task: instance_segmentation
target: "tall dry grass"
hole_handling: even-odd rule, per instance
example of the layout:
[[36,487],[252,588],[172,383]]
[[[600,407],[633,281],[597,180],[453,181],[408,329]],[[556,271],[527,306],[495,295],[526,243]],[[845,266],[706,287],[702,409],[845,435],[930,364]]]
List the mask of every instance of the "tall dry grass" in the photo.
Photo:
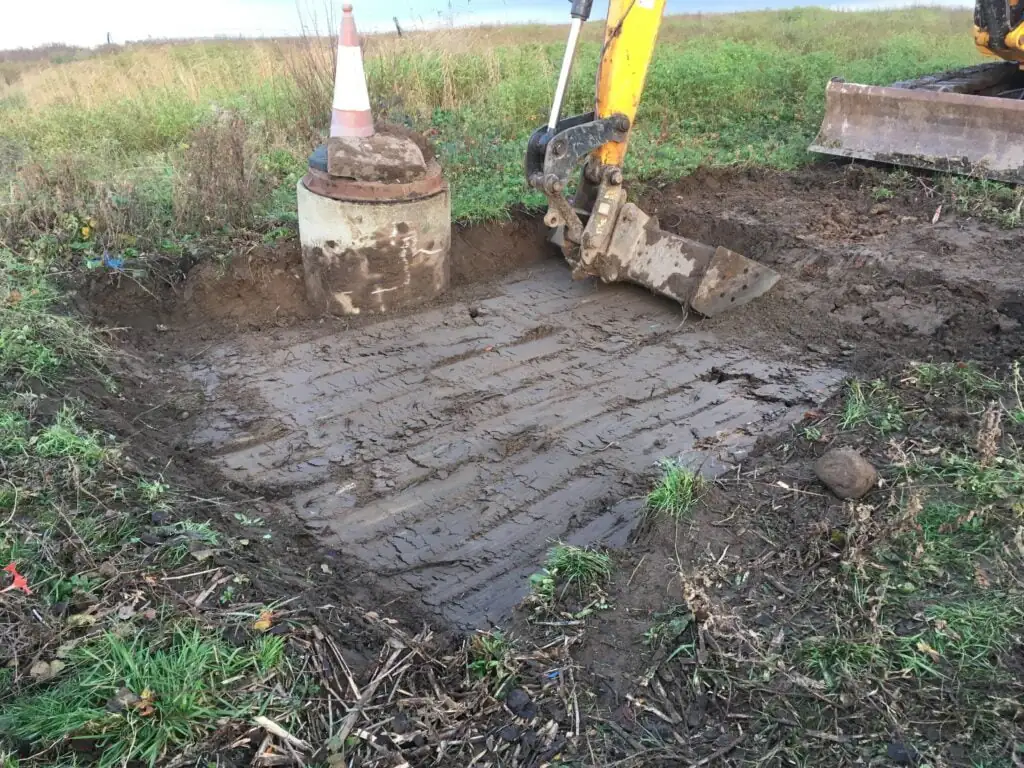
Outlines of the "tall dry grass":
[[[91,57],[24,71],[0,100],[0,175],[7,179],[30,161],[49,167],[71,155],[87,166],[85,174],[96,182],[150,189],[179,226],[191,226],[174,213],[172,183],[185,159],[182,151],[225,111],[244,120],[255,163],[265,170],[252,176],[265,197],[276,182],[284,190],[328,125],[335,44],[332,37],[313,35],[298,39],[187,42],[133,45],[104,51]],[[807,160],[805,147],[820,120],[825,82],[835,74],[859,82],[884,83],[977,60],[970,34],[972,20],[968,11],[930,8],[854,13],[805,8],[785,11],[670,17],[664,23],[631,145],[629,169],[635,180],[680,174],[699,164],[747,163],[787,168]],[[520,171],[524,138],[545,118],[562,53],[564,27],[532,25],[373,35],[363,39],[367,75],[374,115],[426,132],[434,138],[453,187],[455,216],[471,219],[492,217],[527,198]],[[582,112],[591,107],[602,23],[587,24],[566,109]],[[286,210],[293,203],[282,196],[278,208]]]

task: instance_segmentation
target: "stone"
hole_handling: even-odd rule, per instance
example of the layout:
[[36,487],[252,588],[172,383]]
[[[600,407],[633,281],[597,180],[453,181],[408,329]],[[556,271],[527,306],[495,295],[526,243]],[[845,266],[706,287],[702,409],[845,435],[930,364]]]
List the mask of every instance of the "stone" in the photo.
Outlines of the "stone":
[[996,328],[1001,333],[1009,333],[1015,331],[1020,327],[1020,323],[1017,320],[997,312],[996,319]]
[[856,450],[849,448],[837,448],[827,452],[814,464],[814,471],[819,480],[837,496],[843,499],[859,499],[875,487],[878,477],[876,469]]
[[515,688],[508,693],[504,701],[505,705],[512,714],[523,719],[529,720],[536,716],[536,707],[528,693],[520,688]]
[[888,744],[886,752],[889,759],[899,765],[913,765],[918,762],[919,754],[914,747],[897,740],[894,740]]

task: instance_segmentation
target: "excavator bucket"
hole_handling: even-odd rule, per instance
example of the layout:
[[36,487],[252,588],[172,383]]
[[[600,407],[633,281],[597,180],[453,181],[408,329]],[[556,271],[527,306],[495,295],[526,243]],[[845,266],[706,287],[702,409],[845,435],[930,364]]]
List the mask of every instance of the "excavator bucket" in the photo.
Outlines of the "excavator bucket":
[[780,279],[779,274],[770,268],[724,247],[716,247],[662,230],[655,218],[649,217],[632,203],[626,203],[611,233],[607,249],[582,249],[574,267],[577,276],[591,275],[599,277],[605,282],[626,281],[637,284],[691,308],[705,317],[713,317],[742,306],[768,292]]
[[825,114],[819,133],[809,149],[814,152],[993,179],[1013,183],[1024,183],[1024,144],[1020,140],[1020,129],[1024,121],[1024,76],[1014,63],[985,64],[884,87],[855,84],[834,78],[827,86]]

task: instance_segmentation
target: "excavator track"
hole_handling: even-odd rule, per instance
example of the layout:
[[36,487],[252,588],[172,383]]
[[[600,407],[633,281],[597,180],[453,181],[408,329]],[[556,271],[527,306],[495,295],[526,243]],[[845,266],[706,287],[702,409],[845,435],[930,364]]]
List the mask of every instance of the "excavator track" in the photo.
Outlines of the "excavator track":
[[887,87],[855,84],[834,78],[827,87],[825,116],[818,134],[809,150],[838,156],[986,178],[1018,184],[1024,183],[1024,149],[1019,140],[1020,127],[1024,121],[1024,73],[1012,62],[987,63],[899,82]]

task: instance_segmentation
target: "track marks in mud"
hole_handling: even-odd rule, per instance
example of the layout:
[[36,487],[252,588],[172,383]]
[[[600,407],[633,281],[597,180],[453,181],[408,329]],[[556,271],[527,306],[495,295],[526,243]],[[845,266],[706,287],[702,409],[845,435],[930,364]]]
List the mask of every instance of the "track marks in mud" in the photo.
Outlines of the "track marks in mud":
[[735,451],[749,449],[759,436],[778,429],[827,396],[843,377],[840,370],[784,365],[761,359],[682,322],[679,308],[631,287],[572,282],[562,265],[547,264],[508,284],[474,316],[458,304],[336,335],[305,339],[300,329],[280,331],[270,338],[245,337],[212,349],[191,374],[208,381],[211,403],[195,438],[218,456],[228,476],[287,503],[327,547],[342,551],[403,590],[413,590],[428,607],[459,625],[472,626],[500,620],[523,594],[528,576],[552,541],[623,543],[636,521],[645,478],[662,456],[677,456],[711,476],[727,469]]

